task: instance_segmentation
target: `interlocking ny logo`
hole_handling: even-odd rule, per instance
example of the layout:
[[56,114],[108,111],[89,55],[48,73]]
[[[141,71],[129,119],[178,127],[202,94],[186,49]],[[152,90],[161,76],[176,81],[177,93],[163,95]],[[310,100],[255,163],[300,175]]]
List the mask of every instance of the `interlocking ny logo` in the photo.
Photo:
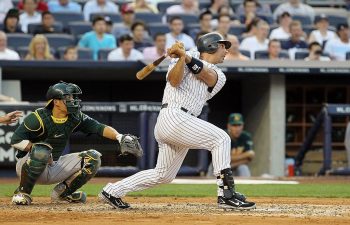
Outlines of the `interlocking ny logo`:
[[193,64],[192,69],[197,72],[198,71],[202,68],[197,65],[194,65]]

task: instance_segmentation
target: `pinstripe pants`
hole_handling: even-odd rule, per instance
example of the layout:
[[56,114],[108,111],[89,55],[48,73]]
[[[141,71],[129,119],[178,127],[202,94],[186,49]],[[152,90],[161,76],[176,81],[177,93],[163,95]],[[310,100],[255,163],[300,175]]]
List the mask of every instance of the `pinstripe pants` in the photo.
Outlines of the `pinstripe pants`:
[[226,168],[230,168],[230,138],[225,131],[205,121],[195,117],[177,108],[163,108],[159,114],[155,128],[154,133],[159,146],[159,151],[156,168],[142,171],[113,184],[109,183],[102,189],[115,197],[124,197],[128,192],[137,191],[149,188],[158,184],[169,183],[174,179],[189,149],[206,149],[211,151],[213,162],[214,174],[219,175],[220,171]]

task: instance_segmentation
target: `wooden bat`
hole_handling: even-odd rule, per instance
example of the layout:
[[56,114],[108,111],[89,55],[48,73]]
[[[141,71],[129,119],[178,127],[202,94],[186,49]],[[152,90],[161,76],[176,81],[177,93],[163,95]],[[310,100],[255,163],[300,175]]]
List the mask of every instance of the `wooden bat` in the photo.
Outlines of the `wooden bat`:
[[149,64],[143,68],[141,70],[137,72],[136,76],[138,80],[141,80],[148,76],[167,56],[166,54],[162,56],[153,62]]

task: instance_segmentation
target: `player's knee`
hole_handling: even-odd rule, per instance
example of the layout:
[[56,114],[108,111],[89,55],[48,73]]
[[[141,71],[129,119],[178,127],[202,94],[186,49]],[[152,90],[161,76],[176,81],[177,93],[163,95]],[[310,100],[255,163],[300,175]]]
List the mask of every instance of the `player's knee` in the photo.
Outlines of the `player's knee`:
[[43,143],[37,143],[35,144],[34,144],[31,150],[30,155],[30,159],[38,162],[47,163],[50,157],[52,148],[50,145]]
[[102,154],[95,150],[91,149],[90,150],[84,151],[80,153],[80,157],[82,158],[82,169],[88,173],[89,174],[96,174],[97,170],[100,168],[101,164],[101,158]]
[[221,134],[218,141],[219,145],[230,145],[231,141],[231,139],[229,135],[225,132],[221,132]]

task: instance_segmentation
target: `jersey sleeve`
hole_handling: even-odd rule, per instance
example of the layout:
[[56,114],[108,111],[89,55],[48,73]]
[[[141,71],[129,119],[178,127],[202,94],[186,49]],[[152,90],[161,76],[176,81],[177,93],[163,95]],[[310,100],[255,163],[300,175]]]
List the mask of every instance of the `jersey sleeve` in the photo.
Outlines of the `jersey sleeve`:
[[87,134],[97,134],[101,136],[103,136],[103,131],[106,126],[106,125],[101,123],[94,119],[83,113],[82,114],[81,122],[74,131],[80,131]]
[[11,145],[15,145],[20,143],[23,141],[27,141],[27,142],[37,138],[43,134],[44,134],[44,125],[40,117],[36,112],[32,112],[27,116],[24,119],[23,123],[19,125],[19,126],[15,131],[11,139]]
[[205,65],[212,69],[216,72],[217,76],[217,81],[213,88],[208,88],[208,100],[210,99],[221,90],[224,85],[225,85],[226,81],[226,77],[224,73],[216,66],[212,64],[206,63],[205,64]]

